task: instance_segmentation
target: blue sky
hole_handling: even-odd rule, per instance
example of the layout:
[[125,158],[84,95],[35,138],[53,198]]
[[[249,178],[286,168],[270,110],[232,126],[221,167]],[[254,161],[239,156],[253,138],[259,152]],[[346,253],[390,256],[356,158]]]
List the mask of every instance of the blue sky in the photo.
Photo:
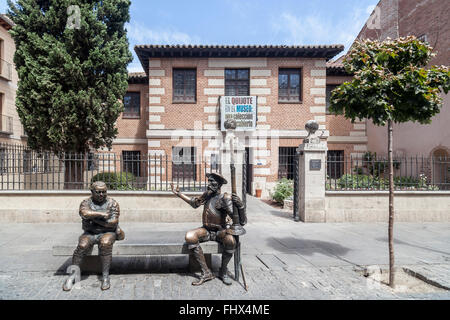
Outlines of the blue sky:
[[[276,45],[281,44],[291,45],[320,44],[344,44],[347,48],[353,41],[379,0],[221,0],[133,0],[130,11],[131,19],[127,25],[130,49],[133,53],[134,59],[128,68],[130,72],[143,71],[141,66],[134,52],[134,45],[139,44],[268,44]],[[6,0],[0,0],[0,12],[6,12]]]

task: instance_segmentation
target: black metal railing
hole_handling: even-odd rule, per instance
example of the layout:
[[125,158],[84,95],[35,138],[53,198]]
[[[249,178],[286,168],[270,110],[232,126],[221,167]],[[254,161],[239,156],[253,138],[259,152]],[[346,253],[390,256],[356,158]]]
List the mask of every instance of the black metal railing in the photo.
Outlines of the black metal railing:
[[171,191],[171,183],[179,187],[181,191],[205,191],[207,184],[206,173],[218,172],[218,166],[211,166],[211,157],[198,157],[188,162],[173,161],[169,155],[131,156],[127,154],[121,156],[111,152],[77,154],[73,153],[66,153],[56,154],[48,152],[38,152],[32,151],[22,146],[0,145],[0,190],[88,190],[92,182],[99,180],[104,181],[110,190],[133,191]]
[[[352,156],[345,157],[341,155],[337,156],[329,155],[327,159],[326,182],[326,189],[332,191],[338,191],[351,190],[364,191],[389,190],[389,165],[387,157],[378,157],[368,154],[356,157]],[[395,190],[431,191],[450,190],[450,157],[432,157],[417,156],[413,157],[396,157],[393,159],[394,163],[394,186]]]

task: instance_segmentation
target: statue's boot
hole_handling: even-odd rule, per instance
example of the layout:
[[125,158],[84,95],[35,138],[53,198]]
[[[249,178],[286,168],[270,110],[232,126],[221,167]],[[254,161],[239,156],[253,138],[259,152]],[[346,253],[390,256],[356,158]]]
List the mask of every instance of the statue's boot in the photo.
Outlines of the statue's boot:
[[111,254],[103,254],[100,256],[102,265],[102,283],[101,288],[102,290],[106,290],[110,289],[110,279],[109,272],[112,259],[112,248],[111,250]]
[[228,274],[228,270],[227,266],[233,255],[232,253],[223,252],[222,255],[222,262],[221,267],[219,273],[219,277],[223,282],[223,283],[227,285],[231,285],[232,284],[232,280],[230,278]]
[[70,291],[73,287],[75,283],[75,273],[72,273],[67,279],[63,285],[63,290],[66,291]]
[[111,289],[110,288],[110,279],[109,275],[107,276],[103,276],[101,288],[103,291]]
[[199,264],[201,268],[201,272],[202,272],[200,279],[197,281],[192,282],[192,285],[197,286],[201,285],[205,282],[214,279],[215,277],[208,267],[202,250],[200,246],[198,246],[193,249],[193,253],[196,260]]
[[[89,253],[89,249],[92,250],[92,248],[89,248],[86,250],[78,246],[76,249],[72,258],[72,265],[78,266],[79,269],[84,256],[88,253]],[[75,270],[67,279],[63,285],[63,290],[66,291],[70,291],[73,287],[75,283],[76,279],[76,277]]]

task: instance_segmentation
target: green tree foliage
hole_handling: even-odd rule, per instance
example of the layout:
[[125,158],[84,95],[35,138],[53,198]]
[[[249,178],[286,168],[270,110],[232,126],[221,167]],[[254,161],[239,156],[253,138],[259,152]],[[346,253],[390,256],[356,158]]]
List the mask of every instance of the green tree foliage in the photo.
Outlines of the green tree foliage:
[[389,249],[390,271],[389,284],[394,288],[394,260],[393,237],[394,211],[394,179],[393,174],[394,168],[393,155],[393,123],[399,123],[411,121],[426,124],[430,123],[433,116],[437,114],[442,106],[442,98],[439,93],[448,93],[450,86],[450,72],[447,66],[432,66],[427,69],[425,67],[434,55],[430,46],[412,36],[394,40],[388,39],[382,42],[375,40],[366,40],[355,43],[344,61],[344,66],[347,72],[354,74],[354,79],[339,86],[332,93],[330,101],[330,112],[337,114],[342,114],[353,122],[357,119],[371,119],[375,125],[384,126],[387,122],[388,128],[389,193]]
[[418,40],[413,36],[380,42],[375,40],[367,40],[355,43],[344,62],[344,66],[347,72],[354,74],[354,79],[339,86],[332,93],[330,103],[330,112],[337,114],[342,114],[353,121],[357,118],[361,119],[371,119],[375,125],[385,126],[389,119],[396,123],[416,121],[422,124],[431,123],[431,118],[439,112],[442,105],[442,97],[438,94],[442,92],[448,93],[450,86],[450,72],[447,66],[433,66],[428,69],[424,68],[434,55],[430,46]]
[[[16,104],[20,118],[28,135],[28,143],[31,148],[38,150],[42,149],[57,152],[85,152],[91,147],[96,149],[103,146],[110,148],[117,133],[115,123],[123,108],[120,102],[127,90],[127,65],[132,59],[124,26],[129,19],[130,0],[106,0],[100,1],[78,0],[18,0],[14,2],[8,0],[10,17],[16,25],[12,28],[11,33],[16,45],[14,60],[19,76]],[[77,18],[77,12],[68,10],[71,5],[79,8],[79,27],[70,27],[68,21]]]

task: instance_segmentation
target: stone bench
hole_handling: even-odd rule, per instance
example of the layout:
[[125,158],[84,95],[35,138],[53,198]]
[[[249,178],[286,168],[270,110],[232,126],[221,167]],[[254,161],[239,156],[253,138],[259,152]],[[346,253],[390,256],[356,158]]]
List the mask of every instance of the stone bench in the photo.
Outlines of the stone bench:
[[[188,248],[187,243],[171,243],[149,244],[120,244],[116,243],[113,247],[113,258],[121,256],[126,257],[133,257],[179,255],[189,254],[189,268],[192,273],[200,270],[200,267]],[[98,254],[98,249],[97,245],[94,245],[92,252],[85,257],[81,266],[81,270],[85,272],[93,272],[97,273],[101,272],[101,263]],[[211,269],[212,261],[212,255],[222,253],[222,247],[219,243],[212,241],[201,243],[207,264]],[[64,256],[71,257],[76,247],[76,244],[72,245],[62,245],[53,247],[53,256]]]

